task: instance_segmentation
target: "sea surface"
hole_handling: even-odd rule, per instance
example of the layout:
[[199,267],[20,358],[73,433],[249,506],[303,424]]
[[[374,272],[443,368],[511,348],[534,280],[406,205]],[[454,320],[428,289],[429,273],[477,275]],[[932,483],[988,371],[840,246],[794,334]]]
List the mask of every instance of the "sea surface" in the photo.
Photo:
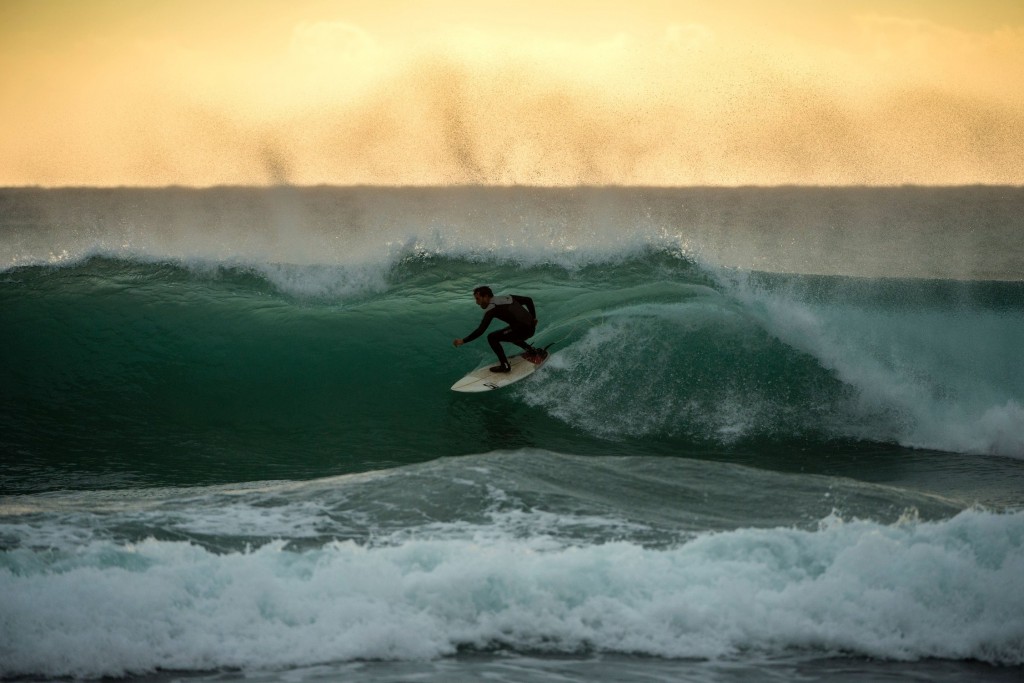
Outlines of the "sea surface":
[[[904,681],[1021,681],[1024,667],[1024,188],[518,188],[225,188],[0,189],[0,678],[23,680],[126,678],[131,681]],[[540,323],[534,344],[550,346],[551,360],[525,382],[485,395],[449,391],[461,375],[493,360],[485,340],[454,348],[481,320],[470,291],[482,284],[535,299]]]

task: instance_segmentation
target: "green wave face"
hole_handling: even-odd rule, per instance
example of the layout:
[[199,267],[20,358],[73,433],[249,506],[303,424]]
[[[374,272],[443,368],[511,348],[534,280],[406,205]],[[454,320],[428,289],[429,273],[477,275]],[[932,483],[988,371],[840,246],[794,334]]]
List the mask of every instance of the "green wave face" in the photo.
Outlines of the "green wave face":
[[[207,267],[96,258],[63,268],[32,266],[9,271],[0,289],[2,446],[25,462],[59,464],[68,477],[57,485],[76,485],[83,473],[171,482],[316,476],[507,448],[542,447],[569,453],[663,455],[746,453],[870,444],[1019,456],[1024,450],[1018,420],[1024,401],[1024,370],[1011,360],[1024,343],[1019,283],[870,280],[811,276],[747,275],[700,265],[672,250],[648,249],[624,258],[575,265],[523,264],[499,258],[412,255],[367,275],[340,267]],[[481,283],[536,299],[541,323],[534,343],[553,344],[550,363],[526,382],[486,396],[461,396],[447,390],[454,380],[492,357],[484,339],[455,350],[450,342],[474,329],[481,313],[469,292]],[[322,283],[351,281],[358,276],[374,283],[342,296]]]

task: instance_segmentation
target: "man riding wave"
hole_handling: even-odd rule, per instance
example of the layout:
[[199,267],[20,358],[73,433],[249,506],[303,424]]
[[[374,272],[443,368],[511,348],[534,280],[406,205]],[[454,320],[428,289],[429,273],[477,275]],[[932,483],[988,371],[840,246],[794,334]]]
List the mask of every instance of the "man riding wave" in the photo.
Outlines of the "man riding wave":
[[453,346],[458,347],[474,340],[483,334],[495,318],[507,323],[508,327],[490,333],[487,337],[489,344],[499,360],[499,365],[489,369],[494,373],[507,373],[512,369],[502,346],[503,342],[513,343],[526,351],[526,355],[537,355],[544,356],[544,352],[531,346],[526,340],[535,334],[537,323],[536,310],[533,300],[529,297],[517,295],[494,296],[493,291],[488,286],[480,286],[473,290],[475,301],[486,312],[478,328],[464,338],[454,339]]

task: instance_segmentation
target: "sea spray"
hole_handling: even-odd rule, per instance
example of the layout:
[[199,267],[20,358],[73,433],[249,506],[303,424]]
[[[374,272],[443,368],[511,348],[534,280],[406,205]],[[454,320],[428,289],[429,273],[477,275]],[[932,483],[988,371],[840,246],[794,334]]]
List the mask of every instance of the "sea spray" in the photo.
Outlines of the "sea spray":
[[1024,258],[1018,238],[1024,226],[1024,189],[1013,187],[896,188],[673,188],[605,187],[556,188],[463,186],[442,188],[332,187],[243,187],[136,189],[126,188],[0,189],[0,269],[41,264],[73,264],[88,256],[234,264],[358,265],[391,263],[411,248],[454,257],[505,258],[524,265],[552,262],[564,265],[630,254],[645,247],[678,248],[716,265],[761,271],[858,276],[1020,280],[1024,275]]

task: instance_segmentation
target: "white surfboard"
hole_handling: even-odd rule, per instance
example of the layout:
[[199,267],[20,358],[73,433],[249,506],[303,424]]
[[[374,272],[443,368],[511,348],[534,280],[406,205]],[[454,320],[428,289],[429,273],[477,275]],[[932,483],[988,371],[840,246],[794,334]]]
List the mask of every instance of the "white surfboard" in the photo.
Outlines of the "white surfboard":
[[509,358],[511,369],[509,373],[499,373],[491,372],[489,368],[495,365],[494,361],[469,373],[452,385],[451,390],[459,392],[475,393],[495,390],[510,385],[527,377],[543,365],[550,356],[546,355],[538,360],[528,360],[522,353]]

